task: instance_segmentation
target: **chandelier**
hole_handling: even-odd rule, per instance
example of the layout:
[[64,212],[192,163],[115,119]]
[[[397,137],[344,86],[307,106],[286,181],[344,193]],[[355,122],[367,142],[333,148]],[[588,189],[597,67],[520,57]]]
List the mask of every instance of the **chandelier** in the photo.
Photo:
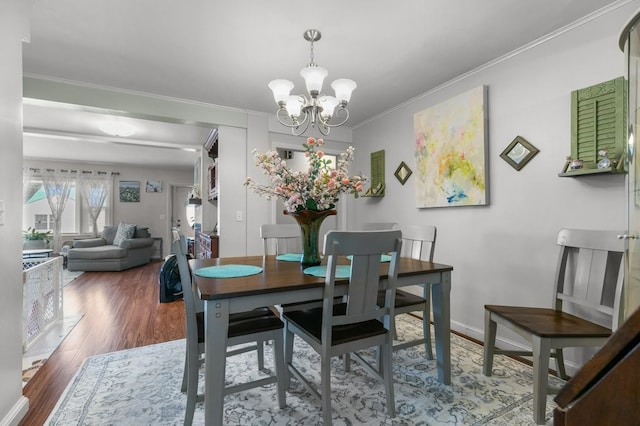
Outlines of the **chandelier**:
[[335,96],[326,95],[321,93],[323,81],[328,74],[327,70],[315,64],[313,48],[316,41],[320,40],[322,34],[317,30],[311,29],[304,32],[304,38],[310,42],[310,63],[300,71],[300,75],[304,78],[307,94],[289,95],[295,84],[285,79],[277,79],[270,82],[268,86],[273,92],[274,98],[278,106],[276,117],[281,124],[291,128],[293,134],[297,136],[305,132],[309,126],[316,127],[324,135],[328,135],[331,128],[343,125],[349,119],[349,112],[346,108],[352,92],[357,86],[355,82],[349,79],[338,79],[332,82],[331,86],[335,92]]

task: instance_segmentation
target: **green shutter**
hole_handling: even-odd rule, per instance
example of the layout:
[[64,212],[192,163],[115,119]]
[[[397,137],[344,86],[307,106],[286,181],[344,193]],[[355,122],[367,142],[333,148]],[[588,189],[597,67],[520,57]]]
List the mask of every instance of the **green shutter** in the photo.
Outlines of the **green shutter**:
[[623,171],[622,167],[625,153],[627,105],[626,82],[623,76],[612,80],[572,92],[572,105],[571,158],[583,160],[585,169],[596,169],[598,160],[598,152],[603,149],[608,150],[608,157],[619,166],[618,170]]
[[376,151],[371,153],[371,186],[363,196],[368,197],[381,197],[385,195],[385,150]]

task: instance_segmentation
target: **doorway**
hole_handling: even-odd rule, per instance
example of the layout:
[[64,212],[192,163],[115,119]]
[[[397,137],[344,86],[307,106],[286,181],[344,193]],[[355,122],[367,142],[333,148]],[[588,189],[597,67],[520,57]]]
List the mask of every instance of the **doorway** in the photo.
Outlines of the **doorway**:
[[194,238],[195,232],[193,228],[191,227],[185,204],[188,199],[189,194],[193,186],[181,185],[171,185],[171,193],[170,210],[169,215],[170,219],[169,224],[170,224],[169,235],[171,235],[171,230],[175,228],[179,230],[181,234],[188,238]]

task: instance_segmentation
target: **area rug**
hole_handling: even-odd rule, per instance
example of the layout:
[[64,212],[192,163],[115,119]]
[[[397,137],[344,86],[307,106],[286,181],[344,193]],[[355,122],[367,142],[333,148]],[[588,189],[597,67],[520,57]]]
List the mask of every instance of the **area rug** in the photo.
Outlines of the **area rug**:
[[67,269],[63,269],[63,287],[68,285],[69,284],[85,272],[81,271],[68,271]]
[[84,315],[84,314],[77,315],[66,317],[52,325],[43,336],[40,337],[23,355],[23,364],[22,379],[23,387],[27,383],[44,363],[51,354],[71,331]]
[[[493,377],[485,377],[482,373],[482,346],[452,334],[452,385],[443,385],[437,381],[436,362],[424,360],[424,347],[415,347],[394,353],[394,366],[396,417],[392,419],[386,415],[384,388],[354,361],[351,372],[345,373],[339,359],[334,359],[332,375],[333,424],[341,425],[532,425],[532,368],[503,356],[495,356]],[[46,425],[182,425],[187,397],[179,391],[183,369],[185,340],[178,340],[165,343],[89,357],[63,394],[47,421]],[[227,396],[224,408],[224,425],[315,425],[321,423],[320,404],[294,379],[291,391],[287,393],[287,408],[278,409],[275,384]],[[240,382],[250,376],[255,378],[256,353],[247,353],[227,359],[226,377],[229,383]],[[296,338],[294,361],[304,373],[319,379],[319,357],[303,342]],[[420,321],[402,315],[397,322],[399,338],[420,333]],[[203,403],[197,403],[194,424],[203,425]],[[549,425],[554,404],[549,396],[547,407],[547,419]],[[272,365],[271,346],[266,346],[266,366]],[[549,377],[554,385],[561,386],[563,382],[555,377]]]

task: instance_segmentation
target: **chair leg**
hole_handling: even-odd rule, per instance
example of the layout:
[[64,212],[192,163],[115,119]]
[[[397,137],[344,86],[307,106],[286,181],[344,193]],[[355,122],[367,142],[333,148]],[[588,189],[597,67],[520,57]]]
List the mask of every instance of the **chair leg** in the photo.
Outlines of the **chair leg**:
[[390,325],[390,329],[392,333],[392,339],[397,341],[398,337],[395,322],[395,315],[394,317],[389,319]]
[[490,311],[485,310],[485,329],[484,333],[483,366],[483,374],[486,376],[492,376],[492,371],[493,361],[495,345],[497,324],[492,320]]
[[264,341],[259,341],[257,342],[256,343],[257,350],[258,364],[258,369],[261,371],[265,370],[264,363]]
[[193,419],[197,400],[198,380],[199,368],[200,367],[199,356],[197,349],[197,343],[196,346],[196,350],[188,355],[187,370],[187,404],[185,414],[184,426],[189,426],[193,423]]
[[281,408],[286,408],[286,376],[287,376],[284,358],[284,331],[275,337],[273,344],[273,349],[277,389],[279,406]]
[[332,425],[331,391],[331,373],[330,366],[331,358],[328,356],[323,356],[321,353],[321,371],[320,375],[321,385],[321,391],[322,409],[324,426],[328,426]]
[[185,358],[184,365],[183,378],[181,386],[181,392],[185,393],[187,389],[188,375],[188,354],[186,350],[185,351]]
[[430,297],[430,284],[424,284],[423,298],[425,299],[425,306],[423,310],[423,335],[425,342],[425,355],[428,360],[434,360],[431,340],[430,319],[431,302]]
[[381,364],[378,364],[378,367],[383,376],[386,396],[387,411],[390,417],[395,417],[395,402],[394,389],[392,357],[392,341],[390,343],[377,348],[380,354],[381,360]]
[[534,335],[532,340],[533,354],[533,414],[534,422],[538,425],[544,425],[545,423],[548,377],[550,352],[550,340],[538,337]]
[[291,374],[288,367],[292,363],[293,353],[294,337],[294,333],[289,330],[287,321],[285,321],[283,332],[284,336],[284,355],[285,367],[284,371],[285,385],[285,389],[289,389],[291,384]]
[[559,348],[555,350],[555,354],[557,369],[557,373],[563,380],[567,380],[570,378],[569,377],[566,373],[565,365],[564,363],[563,350]]

